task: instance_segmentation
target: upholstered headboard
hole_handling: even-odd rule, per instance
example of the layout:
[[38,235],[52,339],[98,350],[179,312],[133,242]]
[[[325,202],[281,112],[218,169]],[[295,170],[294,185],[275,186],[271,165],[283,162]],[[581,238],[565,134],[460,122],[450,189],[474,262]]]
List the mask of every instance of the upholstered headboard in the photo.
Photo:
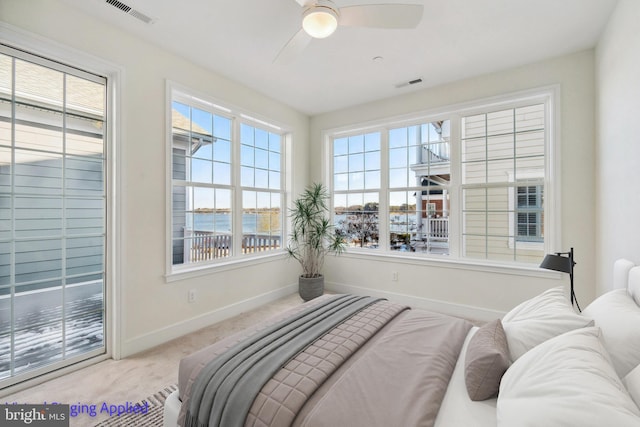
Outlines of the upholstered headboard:
[[626,289],[626,290],[640,307],[640,266],[636,266],[632,261],[625,259],[619,259],[614,262],[613,277],[613,289]]
[[632,296],[636,303],[640,306],[640,266],[635,266],[629,270],[628,289],[629,294]]
[[632,261],[625,259],[619,259],[615,261],[613,271],[613,289],[624,289],[628,287],[629,283],[629,274],[631,269],[635,267],[635,265]]

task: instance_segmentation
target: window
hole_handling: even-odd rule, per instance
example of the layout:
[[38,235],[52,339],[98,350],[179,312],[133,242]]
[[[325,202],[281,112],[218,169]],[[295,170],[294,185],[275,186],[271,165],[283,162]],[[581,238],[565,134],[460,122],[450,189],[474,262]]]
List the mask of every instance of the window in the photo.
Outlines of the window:
[[[405,127],[392,128],[382,131],[337,138],[333,139],[334,215],[336,230],[345,237],[352,246],[378,250],[381,228],[386,231],[385,242],[390,251],[448,253],[448,225],[449,201],[447,195],[450,174],[449,157],[449,121],[444,120]],[[379,222],[381,196],[387,201],[384,211],[388,221],[383,224]],[[387,164],[382,167],[383,143]],[[383,183],[382,177],[383,169],[386,176]]]
[[333,144],[334,160],[334,221],[337,231],[353,246],[376,248],[378,244],[378,213],[381,176],[381,157],[380,132],[370,133],[335,139]]
[[390,215],[389,230],[389,249],[394,251],[449,254],[448,228],[450,205],[449,195],[450,177],[450,120],[440,120],[404,127],[389,129],[389,211]]
[[171,272],[192,266],[236,259],[280,249],[282,244],[283,178],[283,133],[279,128],[205,101],[174,91],[171,102],[171,196],[172,200],[171,223]]
[[468,257],[507,261],[537,262],[544,253],[543,245],[530,245],[525,242],[543,242],[543,195],[544,187],[546,134],[545,119],[545,104],[534,104],[463,117],[461,144],[462,192],[464,201],[462,230],[463,240],[463,255]]
[[516,209],[517,227],[517,241],[543,241],[543,230],[544,226],[543,215],[543,185],[517,186],[517,205]]
[[553,91],[542,91],[522,99],[509,99],[486,106],[480,105],[450,110],[445,117],[431,116],[436,119],[416,119],[408,125],[394,125],[393,121],[369,127],[364,131],[350,133],[348,129],[329,134],[330,174],[332,180],[334,224],[337,231],[345,236],[351,247],[373,249],[378,253],[406,253],[411,256],[429,256],[462,259],[468,258],[502,262],[535,263],[541,260],[549,240],[545,233],[545,218],[557,218],[545,214],[550,208],[545,203],[552,163],[549,119],[553,101]]
[[282,197],[281,193],[282,179],[281,167],[282,161],[282,136],[248,124],[242,123],[240,127],[241,141],[241,168],[242,206],[242,231],[243,237],[242,248],[245,253],[261,252],[280,248],[282,239]]
[[80,70],[22,52],[3,45],[0,49],[0,372],[0,386],[8,385],[105,352],[105,259],[107,204],[105,184],[106,112],[106,79]]

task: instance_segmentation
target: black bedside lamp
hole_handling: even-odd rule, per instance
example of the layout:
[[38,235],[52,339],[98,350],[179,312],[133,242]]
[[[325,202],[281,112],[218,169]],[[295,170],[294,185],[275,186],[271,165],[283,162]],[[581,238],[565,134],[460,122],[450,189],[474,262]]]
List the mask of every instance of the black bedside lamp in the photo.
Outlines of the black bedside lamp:
[[574,302],[581,313],[581,310],[574,292],[573,273],[574,267],[576,264],[574,260],[574,251],[572,247],[569,252],[557,252],[554,254],[547,254],[539,267],[542,268],[567,273],[570,275],[570,296],[572,307]]

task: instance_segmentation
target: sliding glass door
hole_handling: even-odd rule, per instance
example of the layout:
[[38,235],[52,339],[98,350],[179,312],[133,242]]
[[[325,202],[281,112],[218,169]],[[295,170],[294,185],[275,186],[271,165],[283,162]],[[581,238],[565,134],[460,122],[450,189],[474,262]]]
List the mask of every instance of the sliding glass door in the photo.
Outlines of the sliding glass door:
[[65,65],[0,45],[0,388],[105,352],[105,256],[106,216],[105,165],[106,79]]

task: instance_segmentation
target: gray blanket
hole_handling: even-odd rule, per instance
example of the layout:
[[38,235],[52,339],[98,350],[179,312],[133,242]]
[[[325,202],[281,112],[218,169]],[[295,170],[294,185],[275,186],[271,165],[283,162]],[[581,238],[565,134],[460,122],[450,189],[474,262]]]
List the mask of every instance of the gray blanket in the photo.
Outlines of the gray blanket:
[[226,427],[242,426],[253,401],[263,385],[290,359],[334,327],[364,308],[379,300],[374,298],[345,295],[336,295],[289,318],[276,323],[238,343],[210,362],[201,370],[199,376],[192,386],[184,425],[201,427],[222,425]]

